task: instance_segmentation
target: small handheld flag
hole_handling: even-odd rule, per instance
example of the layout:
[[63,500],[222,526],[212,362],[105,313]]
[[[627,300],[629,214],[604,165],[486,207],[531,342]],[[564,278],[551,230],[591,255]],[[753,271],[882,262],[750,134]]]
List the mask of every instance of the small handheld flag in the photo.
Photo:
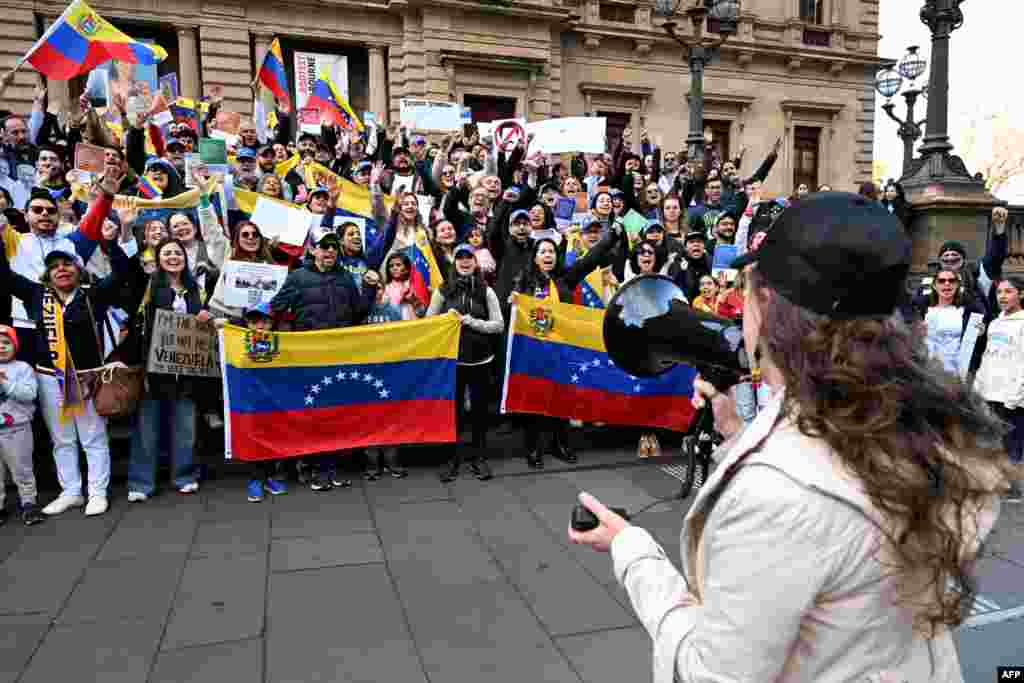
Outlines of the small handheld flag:
[[268,49],[258,73],[259,82],[270,90],[278,100],[290,108],[290,102],[288,82],[281,49],[279,39],[275,38]]
[[126,35],[100,16],[83,0],[74,0],[27,53],[22,61],[26,61],[46,77],[57,80],[66,80],[87,73],[99,65],[113,59],[136,64],[153,65],[163,61],[168,53],[158,45],[142,43]]

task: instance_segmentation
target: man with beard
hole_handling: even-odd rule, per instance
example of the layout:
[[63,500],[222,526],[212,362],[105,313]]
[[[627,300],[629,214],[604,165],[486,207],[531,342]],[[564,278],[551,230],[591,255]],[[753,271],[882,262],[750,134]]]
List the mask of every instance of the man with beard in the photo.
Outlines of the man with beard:
[[6,165],[4,169],[0,164],[0,170],[5,170],[7,174],[13,181],[22,183],[30,190],[35,174],[35,167],[38,151],[35,145],[31,142],[27,123],[23,117],[16,114],[8,115],[3,121],[2,134],[0,138],[0,157]]
[[185,139],[181,138],[173,138],[168,142],[166,147],[167,157],[177,172],[180,177],[185,178],[185,155],[188,150]]
[[256,127],[251,119],[246,118],[241,121],[238,133],[239,142],[242,147],[249,148],[254,150],[259,147],[259,141]]
[[256,152],[252,148],[246,147],[242,147],[236,154],[236,166],[235,173],[237,177],[247,184],[257,182],[260,176]]
[[735,243],[737,228],[737,221],[735,217],[731,212],[726,211],[719,214],[714,230],[714,237],[706,243],[706,251],[713,256],[715,248],[719,244],[724,244],[731,245]]
[[275,169],[276,161],[276,154],[273,145],[266,144],[259,147],[257,153],[257,158],[258,168],[260,175],[269,174],[273,174]]
[[40,147],[36,164],[36,186],[47,189],[55,197],[63,196],[67,191],[69,186],[65,176],[65,166],[60,150],[53,146],[47,145]]
[[396,147],[392,153],[392,166],[393,170],[391,182],[391,195],[395,197],[404,192],[417,192],[416,171],[412,161],[412,156],[408,149],[401,147]]
[[684,251],[681,259],[677,258],[671,265],[667,274],[682,288],[691,303],[699,293],[700,280],[703,276],[711,274],[711,261],[707,251],[704,232],[698,231],[691,231],[686,234],[684,244]]

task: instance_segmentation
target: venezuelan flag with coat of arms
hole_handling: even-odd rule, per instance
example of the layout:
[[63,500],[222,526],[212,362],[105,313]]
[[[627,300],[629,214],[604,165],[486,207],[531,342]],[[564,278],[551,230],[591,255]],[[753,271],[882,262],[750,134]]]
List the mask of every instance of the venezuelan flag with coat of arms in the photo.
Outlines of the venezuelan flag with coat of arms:
[[655,378],[637,378],[618,368],[608,356],[603,339],[603,321],[604,311],[570,304],[552,304],[544,300],[518,294],[513,304],[506,362],[505,384],[502,395],[502,413],[529,413],[617,425],[657,427],[680,432],[688,431],[695,412],[691,400],[696,372],[691,366],[680,365]]
[[129,37],[100,16],[84,0],[74,0],[28,52],[23,59],[48,78],[59,80],[67,80],[89,72],[97,66],[113,59],[126,62],[148,65],[158,64],[167,57],[166,50],[154,44],[146,44]]
[[455,442],[455,378],[461,323],[454,313],[420,320],[309,332],[259,332],[228,325],[220,333],[222,376],[226,406],[225,447],[227,459],[254,461],[373,446]]

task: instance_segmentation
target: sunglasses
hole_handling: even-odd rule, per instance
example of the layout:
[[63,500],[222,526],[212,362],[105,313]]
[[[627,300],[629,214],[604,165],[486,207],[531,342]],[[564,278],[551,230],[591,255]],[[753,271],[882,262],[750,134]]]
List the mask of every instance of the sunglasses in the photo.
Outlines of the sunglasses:
[[322,243],[317,246],[321,250],[332,250],[336,251],[340,248],[336,241],[331,241],[327,243]]
[[55,215],[58,213],[58,209],[54,207],[33,205],[29,208],[31,212],[36,215]]
[[940,278],[936,280],[936,284],[955,284],[959,282],[959,279],[953,278]]
[[250,239],[258,239],[258,233],[254,232],[241,232],[240,235],[241,238]]
[[645,250],[640,250],[638,251],[638,255],[646,255],[653,256],[655,255],[655,251],[648,249],[643,249]]

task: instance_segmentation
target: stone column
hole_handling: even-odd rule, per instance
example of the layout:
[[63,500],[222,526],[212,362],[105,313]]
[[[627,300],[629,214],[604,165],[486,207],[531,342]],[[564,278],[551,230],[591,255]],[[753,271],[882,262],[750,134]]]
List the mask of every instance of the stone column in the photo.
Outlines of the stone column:
[[267,33],[253,33],[253,39],[255,59],[252,75],[254,77],[262,64],[266,54],[268,52],[273,36]]
[[387,92],[387,72],[383,46],[372,45],[368,47],[369,65],[369,99],[370,109],[374,114],[379,124],[383,126],[387,125],[389,112]]
[[179,58],[179,82],[180,92],[183,97],[195,99],[199,97],[201,93],[196,33],[194,27],[183,27],[177,29]]

